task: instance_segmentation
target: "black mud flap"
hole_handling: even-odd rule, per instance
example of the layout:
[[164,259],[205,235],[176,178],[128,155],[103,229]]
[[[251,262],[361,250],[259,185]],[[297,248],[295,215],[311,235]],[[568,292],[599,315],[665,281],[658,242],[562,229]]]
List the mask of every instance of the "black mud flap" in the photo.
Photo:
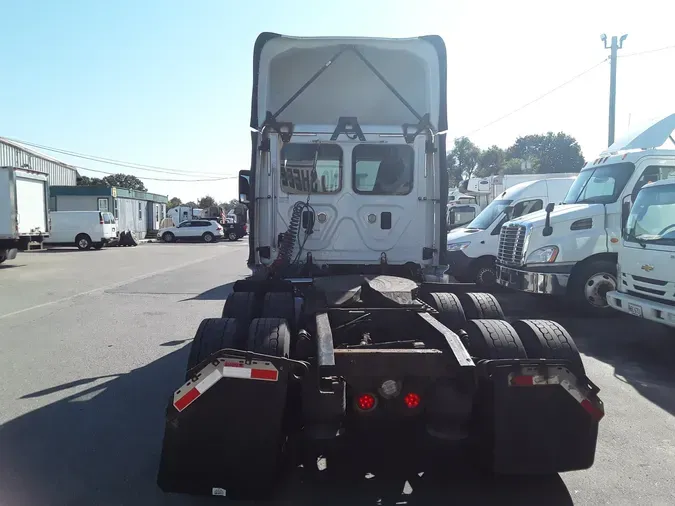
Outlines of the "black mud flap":
[[526,365],[524,361],[495,361],[489,366],[493,393],[492,433],[493,439],[493,471],[502,474],[548,474],[590,468],[594,461],[599,421],[604,415],[604,406],[597,396],[598,388],[583,375],[576,375],[571,372],[573,366],[565,361],[543,361],[535,365]]
[[290,367],[281,358],[250,359],[215,356],[212,362],[207,362],[191,380],[173,393],[167,409],[165,431],[157,482],[162,491],[202,495],[212,495],[236,498],[256,498],[268,495],[275,486],[283,448],[282,422],[284,414]]

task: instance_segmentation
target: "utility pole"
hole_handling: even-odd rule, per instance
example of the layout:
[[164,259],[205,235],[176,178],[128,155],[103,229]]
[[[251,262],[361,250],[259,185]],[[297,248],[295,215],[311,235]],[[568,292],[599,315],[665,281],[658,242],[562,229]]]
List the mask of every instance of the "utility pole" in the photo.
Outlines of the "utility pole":
[[610,90],[609,113],[608,146],[614,142],[615,132],[615,119],[616,97],[616,82],[617,60],[617,55],[618,49],[622,49],[624,40],[627,38],[627,34],[622,35],[619,39],[617,36],[612,36],[610,45],[607,44],[607,38],[606,34],[602,34],[600,39],[604,42],[605,49],[610,49]]

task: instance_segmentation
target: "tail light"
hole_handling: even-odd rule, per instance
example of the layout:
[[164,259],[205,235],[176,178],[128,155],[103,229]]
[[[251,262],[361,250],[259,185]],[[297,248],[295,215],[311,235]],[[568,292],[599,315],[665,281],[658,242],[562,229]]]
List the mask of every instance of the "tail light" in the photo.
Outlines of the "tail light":
[[413,392],[408,392],[404,397],[404,402],[409,409],[413,409],[417,408],[420,404],[421,402],[421,398],[418,394]]
[[217,228],[218,231],[223,230],[222,226],[218,225]]
[[369,411],[375,408],[376,404],[377,404],[377,400],[374,395],[367,393],[358,396],[356,401],[356,405],[360,411]]

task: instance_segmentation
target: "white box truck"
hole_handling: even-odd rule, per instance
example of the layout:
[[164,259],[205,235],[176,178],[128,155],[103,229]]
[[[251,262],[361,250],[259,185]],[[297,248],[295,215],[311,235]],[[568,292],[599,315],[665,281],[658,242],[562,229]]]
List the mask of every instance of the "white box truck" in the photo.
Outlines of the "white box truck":
[[[562,201],[575,179],[569,176],[563,178],[545,179],[523,182],[511,187],[504,191],[494,200],[473,220],[466,226],[449,232],[447,238],[447,256],[451,272],[456,279],[462,282],[476,283],[485,289],[493,288],[496,284],[495,262],[498,252],[500,227],[507,221],[542,209],[551,202],[556,203]],[[458,209],[463,206],[454,206]]]
[[497,266],[497,282],[501,285],[529,293],[566,296],[580,312],[598,315],[610,315],[614,313],[607,300],[607,294],[617,289],[617,256],[623,228],[627,221],[631,202],[639,190],[647,183],[670,178],[675,174],[675,145],[672,134],[675,127],[675,113],[629,133],[583,167],[561,205],[548,204],[545,210],[508,222],[501,227]]
[[617,278],[617,289],[607,293],[607,301],[612,308],[634,316],[654,321],[675,328],[675,172],[670,178],[646,185],[640,190],[631,209],[618,251]]
[[18,250],[26,250],[31,242],[41,243],[49,234],[48,205],[48,176],[44,173],[26,169],[3,166],[0,170],[0,263],[15,258]]

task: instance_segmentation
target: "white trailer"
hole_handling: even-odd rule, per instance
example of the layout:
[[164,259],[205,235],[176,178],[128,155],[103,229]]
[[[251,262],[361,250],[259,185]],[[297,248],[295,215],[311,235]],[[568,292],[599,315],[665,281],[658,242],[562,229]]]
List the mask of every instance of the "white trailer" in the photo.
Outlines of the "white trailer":
[[11,167],[0,167],[0,263],[15,258],[18,250],[26,250],[31,242],[41,243],[49,234],[48,203],[48,176],[44,173],[30,170]]
[[608,292],[607,301],[612,308],[634,316],[654,321],[675,328],[675,246],[675,172],[671,178],[645,185],[639,192],[629,215],[618,251],[617,277],[618,281],[616,290]]

